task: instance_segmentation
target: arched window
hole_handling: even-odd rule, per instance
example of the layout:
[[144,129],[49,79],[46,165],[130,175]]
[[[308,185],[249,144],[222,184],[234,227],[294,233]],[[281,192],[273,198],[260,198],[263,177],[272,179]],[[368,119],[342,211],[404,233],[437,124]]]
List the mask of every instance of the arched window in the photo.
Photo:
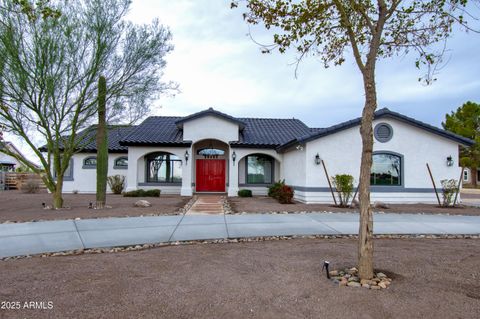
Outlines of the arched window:
[[116,159],[115,158],[114,164],[114,168],[117,169],[127,169],[128,167],[128,157],[120,157]]
[[85,169],[96,168],[97,164],[97,158],[95,156],[91,156],[86,158],[85,158],[83,162],[83,167],[81,167]]
[[146,181],[152,183],[181,183],[182,179],[182,160],[175,155],[169,153],[161,152],[156,152],[158,153],[153,153],[146,156]]
[[371,185],[386,186],[402,186],[402,157],[396,154],[385,152],[379,152],[373,154],[373,160],[371,174]]
[[197,152],[198,155],[201,155],[205,157],[206,158],[218,158],[218,156],[223,156],[225,153],[225,151],[220,149],[210,148],[202,148],[204,149],[199,149]]
[[272,184],[274,177],[273,175],[274,171],[274,159],[268,155],[258,154],[255,154],[246,156],[246,180],[247,184]]

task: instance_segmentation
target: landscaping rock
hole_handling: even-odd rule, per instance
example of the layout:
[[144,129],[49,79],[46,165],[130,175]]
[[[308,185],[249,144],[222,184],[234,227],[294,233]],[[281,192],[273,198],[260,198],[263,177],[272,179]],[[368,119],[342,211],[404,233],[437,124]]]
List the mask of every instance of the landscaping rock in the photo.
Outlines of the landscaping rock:
[[333,271],[329,271],[330,276],[337,276],[338,275],[338,271],[336,270],[331,270]]
[[388,277],[383,273],[380,272],[376,274],[377,278],[382,279]]
[[384,289],[386,289],[387,288],[387,284],[386,286],[385,282],[381,282],[377,285],[380,287]]
[[361,284],[357,282],[351,281],[349,282],[348,282],[347,286],[352,287],[361,287]]
[[137,207],[150,207],[152,206],[151,203],[145,200],[137,200],[139,201],[135,202],[134,206]]
[[388,204],[383,202],[378,201],[374,203],[374,208],[381,209],[388,209],[390,208],[390,204],[389,206]]

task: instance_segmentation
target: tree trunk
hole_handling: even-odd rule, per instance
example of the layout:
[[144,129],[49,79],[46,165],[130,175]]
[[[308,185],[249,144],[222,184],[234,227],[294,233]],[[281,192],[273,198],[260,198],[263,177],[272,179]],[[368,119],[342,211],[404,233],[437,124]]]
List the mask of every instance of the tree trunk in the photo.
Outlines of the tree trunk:
[[478,177],[478,173],[476,165],[475,167],[471,167],[470,170],[471,183],[472,187],[476,188],[478,183],[477,184]]
[[63,199],[62,195],[63,183],[63,176],[57,176],[57,180],[56,185],[54,192],[52,192],[53,196],[53,208],[55,209],[59,209],[63,207]]
[[372,124],[375,110],[377,106],[374,71],[373,67],[369,68],[367,67],[363,76],[365,91],[366,95],[365,104],[363,111],[360,131],[362,142],[362,151],[360,172],[359,191],[360,218],[359,229],[358,256],[358,261],[359,277],[362,279],[371,279],[373,276],[373,217],[370,202],[370,181],[372,161],[373,143],[373,133]]
[[106,192],[108,169],[108,154],[106,118],[106,81],[105,77],[101,76],[98,83],[98,121],[96,141],[97,147],[97,180],[96,203],[96,209],[102,209],[105,207],[106,199]]

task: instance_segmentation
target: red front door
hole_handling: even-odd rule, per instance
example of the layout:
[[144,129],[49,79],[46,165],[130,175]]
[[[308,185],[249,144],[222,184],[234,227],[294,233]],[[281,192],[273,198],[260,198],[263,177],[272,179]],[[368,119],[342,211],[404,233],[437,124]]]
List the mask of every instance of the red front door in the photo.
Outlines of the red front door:
[[221,159],[196,159],[196,192],[225,192],[225,160]]

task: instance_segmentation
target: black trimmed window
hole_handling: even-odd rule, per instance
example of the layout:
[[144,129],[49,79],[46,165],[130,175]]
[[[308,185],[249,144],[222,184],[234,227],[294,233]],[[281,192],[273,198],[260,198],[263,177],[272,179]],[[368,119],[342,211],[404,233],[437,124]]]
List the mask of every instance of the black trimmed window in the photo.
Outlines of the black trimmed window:
[[182,160],[177,156],[169,153],[161,152],[156,152],[158,153],[153,153],[146,156],[146,179],[147,183],[181,183],[182,179]]
[[123,157],[116,158],[114,162],[114,168],[117,169],[127,169],[128,167],[128,157],[123,156]]
[[97,164],[97,158],[95,156],[91,156],[86,158],[83,160],[83,167],[81,168],[96,168]]
[[246,158],[246,184],[269,184],[273,183],[274,165],[274,159],[267,155],[257,154],[252,155],[248,155]]
[[372,159],[373,159],[371,172],[371,176],[370,180],[372,186],[402,186],[402,157],[398,155],[390,153],[374,153]]

